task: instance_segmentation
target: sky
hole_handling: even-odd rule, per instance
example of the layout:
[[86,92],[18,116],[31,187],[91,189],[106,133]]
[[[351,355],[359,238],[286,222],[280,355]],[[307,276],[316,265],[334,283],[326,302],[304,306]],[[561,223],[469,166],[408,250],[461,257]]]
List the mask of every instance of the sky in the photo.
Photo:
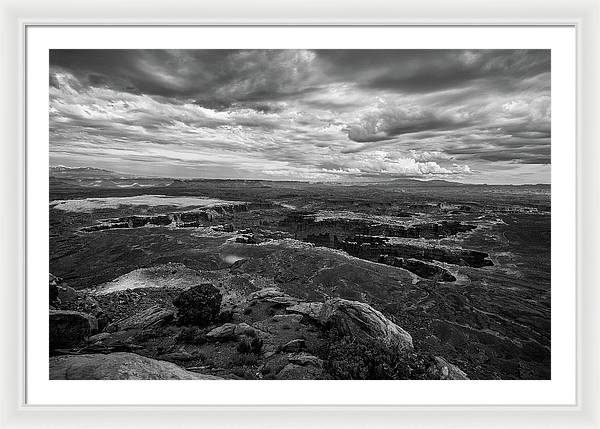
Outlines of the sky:
[[551,143],[550,50],[51,50],[50,55],[49,98],[50,140],[50,164],[71,167],[94,167],[143,176],[229,178],[350,182],[391,180],[402,177],[496,184],[549,183]]

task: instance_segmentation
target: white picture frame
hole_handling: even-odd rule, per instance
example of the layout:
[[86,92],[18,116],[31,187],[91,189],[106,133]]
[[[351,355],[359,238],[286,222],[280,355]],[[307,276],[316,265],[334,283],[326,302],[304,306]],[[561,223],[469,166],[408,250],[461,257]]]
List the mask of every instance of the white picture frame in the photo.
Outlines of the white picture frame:
[[[600,302],[594,280],[594,270],[598,255],[599,228],[594,225],[594,214],[599,205],[596,187],[600,182],[595,167],[600,158],[594,143],[600,136],[600,128],[596,119],[600,110],[600,48],[600,5],[598,1],[513,1],[494,9],[487,2],[444,2],[440,0],[420,2],[345,2],[343,6],[332,2],[309,5],[305,2],[291,2],[279,5],[274,0],[250,4],[239,1],[193,3],[181,0],[175,0],[166,5],[148,5],[141,1],[130,2],[124,7],[112,2],[73,6],[52,1],[41,3],[25,0],[19,2],[3,1],[0,6],[5,60],[0,77],[6,97],[2,116],[3,150],[2,187],[6,206],[2,214],[2,261],[6,275],[1,297],[3,307],[4,352],[1,356],[2,379],[0,422],[7,427],[98,427],[102,426],[129,427],[140,422],[149,427],[196,426],[200,420],[207,427],[303,427],[307,426],[358,427],[398,427],[400,422],[409,427],[469,426],[474,427],[599,427],[600,357],[597,306]],[[577,32],[577,299],[577,397],[575,405],[499,406],[326,406],[208,406],[33,406],[26,404],[24,393],[24,317],[25,248],[24,197],[25,193],[24,110],[24,52],[27,27],[35,25],[93,25],[99,25],[366,25],[503,25],[574,26]]]

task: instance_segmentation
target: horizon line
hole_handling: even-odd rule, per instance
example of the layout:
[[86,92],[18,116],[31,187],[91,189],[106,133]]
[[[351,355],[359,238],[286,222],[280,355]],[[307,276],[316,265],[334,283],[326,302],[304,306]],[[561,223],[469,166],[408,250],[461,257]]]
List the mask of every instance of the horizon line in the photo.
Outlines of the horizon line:
[[70,167],[62,165],[49,165],[49,169],[58,168],[62,168],[71,170],[84,169],[102,171],[124,175],[132,179],[145,179],[149,178],[181,180],[182,181],[204,180],[237,181],[290,182],[297,183],[322,184],[367,184],[389,183],[398,180],[404,179],[426,183],[436,181],[456,185],[485,186],[551,186],[552,183],[472,183],[448,180],[440,177],[432,177],[426,179],[414,176],[403,176],[371,181],[367,180],[354,180],[342,181],[338,180],[326,181],[322,180],[318,181],[304,180],[283,180],[252,178],[231,178],[203,177],[197,176],[193,177],[173,176],[136,175],[131,173],[119,172],[119,171],[87,166]]

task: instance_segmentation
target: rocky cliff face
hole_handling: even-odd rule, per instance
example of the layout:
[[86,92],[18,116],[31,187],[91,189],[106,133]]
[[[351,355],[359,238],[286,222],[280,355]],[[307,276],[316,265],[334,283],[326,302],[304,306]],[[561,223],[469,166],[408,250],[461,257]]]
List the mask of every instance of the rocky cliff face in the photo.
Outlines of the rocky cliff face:
[[445,269],[433,264],[426,263],[417,259],[397,257],[389,255],[380,255],[378,262],[405,269],[414,273],[423,278],[444,282],[453,282],[457,279]]
[[385,255],[403,258],[410,258],[427,261],[436,261],[456,265],[464,265],[478,268],[488,266],[492,266],[493,262],[489,259],[487,253],[473,250],[451,247],[446,245],[434,244],[423,241],[409,240],[411,241],[389,241],[380,237],[362,236],[357,236],[351,241],[345,241],[338,243],[338,247],[352,255],[365,259],[377,261],[380,255]]
[[216,206],[206,209],[151,215],[136,215],[102,220],[98,224],[81,228],[82,232],[93,232],[111,229],[132,228],[137,228],[147,226],[169,226],[179,228],[190,228],[208,225],[222,217],[227,215],[231,215],[256,209],[267,209],[271,207],[272,203],[235,203]]
[[330,245],[334,246],[337,241],[344,241],[358,235],[371,236],[435,239],[452,236],[462,232],[472,231],[476,226],[462,223],[457,221],[423,222],[425,223],[407,222],[405,226],[396,222],[386,223],[382,221],[373,221],[369,219],[336,217],[330,218],[319,218],[318,214],[295,212],[282,221],[281,225],[291,229],[295,234],[297,239],[306,240],[310,237],[322,237],[321,240],[328,240]]
[[344,216],[321,218],[314,213],[291,213],[281,224],[292,231],[296,238],[318,245],[342,250],[353,256],[402,268],[412,272],[423,278],[434,279],[441,281],[456,281],[455,277],[443,268],[430,263],[434,261],[456,265],[466,265],[479,268],[493,265],[487,253],[473,250],[452,247],[438,244],[437,240],[473,231],[476,226],[456,221],[424,222],[406,221],[406,225],[399,224],[402,220],[391,218],[388,223]]

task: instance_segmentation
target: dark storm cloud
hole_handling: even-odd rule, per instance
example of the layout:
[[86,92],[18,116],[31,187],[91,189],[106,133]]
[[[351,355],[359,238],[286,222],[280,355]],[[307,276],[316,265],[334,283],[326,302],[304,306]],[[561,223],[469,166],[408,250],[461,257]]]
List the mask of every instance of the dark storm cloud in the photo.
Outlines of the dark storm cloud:
[[399,90],[405,92],[429,92],[465,86],[474,81],[481,81],[491,87],[519,86],[520,81],[550,71],[550,56],[547,50],[496,50],[482,51],[446,50],[314,50],[320,75],[315,77],[315,69],[310,67],[309,55],[299,55],[301,51],[267,50],[253,51],[219,50],[51,50],[49,64],[74,71],[90,85],[108,85],[116,89],[165,96],[194,96],[210,94],[218,87],[244,85],[248,90],[230,94],[231,97],[266,99],[279,96],[283,97],[309,90],[318,90],[318,87],[308,88],[310,83],[320,82],[351,81],[368,88]]
[[141,162],[152,162],[153,167],[172,173],[174,164],[189,173],[202,164],[203,170],[235,176],[338,180],[355,177],[410,175],[414,176],[453,175],[462,180],[474,180],[475,170],[487,179],[502,175],[515,178],[521,170],[527,178],[540,176],[540,181],[549,181],[550,143],[550,51],[536,50],[125,50],[52,50],[50,54],[50,114],[51,152],[56,160],[77,161],[125,160],[139,171]]
[[359,121],[348,128],[348,137],[355,142],[374,142],[393,139],[404,134],[414,134],[422,132],[435,132],[460,129],[470,126],[469,118],[456,117],[444,111],[426,110],[395,105],[382,105],[379,109],[364,115]]
[[207,107],[214,105],[224,108],[237,101],[250,100],[254,101],[281,98],[310,90],[307,85],[315,77],[310,69],[310,54],[303,51],[268,50],[254,51],[219,50],[51,50],[50,65],[70,70],[82,81],[92,86],[104,86],[127,92],[172,97],[199,97],[198,104],[206,99]]
[[398,90],[405,92],[429,92],[465,86],[474,81],[482,80],[491,87],[517,87],[521,80],[550,71],[550,56],[546,50],[403,50],[391,55],[389,50],[325,50],[316,52],[326,65],[326,70],[343,78],[354,79],[358,76],[360,85],[371,88]]

